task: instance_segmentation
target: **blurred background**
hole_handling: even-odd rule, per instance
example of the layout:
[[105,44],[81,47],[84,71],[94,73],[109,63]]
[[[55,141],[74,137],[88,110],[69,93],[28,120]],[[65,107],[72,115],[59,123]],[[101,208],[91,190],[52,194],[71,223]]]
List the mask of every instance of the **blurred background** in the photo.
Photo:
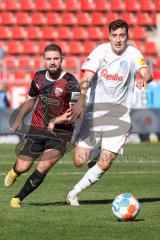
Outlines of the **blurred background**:
[[63,65],[66,69],[72,73],[80,80],[80,68],[82,63],[87,56],[95,47],[98,44],[108,41],[108,36],[107,25],[112,21],[118,18],[126,20],[130,27],[130,43],[138,48],[144,55],[149,65],[153,70],[154,81],[148,85],[147,90],[140,91],[135,88],[133,103],[132,120],[133,127],[129,142],[137,142],[147,140],[154,142],[158,142],[160,134],[160,35],[160,0],[62,0],[0,0],[0,143],[17,141],[16,136],[13,136],[9,129],[9,117],[12,111],[25,101],[32,77],[36,71],[43,69],[43,49],[50,43],[55,43],[61,46],[65,58]]

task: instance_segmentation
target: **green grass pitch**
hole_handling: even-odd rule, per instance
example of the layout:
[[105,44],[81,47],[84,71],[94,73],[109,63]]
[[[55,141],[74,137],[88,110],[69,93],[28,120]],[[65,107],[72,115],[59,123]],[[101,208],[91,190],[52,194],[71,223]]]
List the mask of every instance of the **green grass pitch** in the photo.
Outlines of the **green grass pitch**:
[[[36,166],[36,162],[31,171],[21,176],[11,188],[5,188],[3,184],[5,175],[13,165],[15,158],[14,149],[15,145],[0,145],[0,240],[6,239],[19,240],[41,239],[66,240],[121,240],[139,240],[143,239],[148,240],[159,240],[160,204],[160,148],[159,144],[140,143],[142,144],[127,144],[124,156],[116,159],[111,168],[98,183],[80,194],[81,207],[72,207],[65,204],[65,196],[68,191],[82,176],[87,169],[87,167],[79,169],[72,165],[72,151],[66,154],[59,162],[49,173],[43,184],[23,201],[23,207],[19,209],[14,209],[10,208],[9,203],[10,199],[18,192],[25,180]],[[129,222],[120,222],[116,220],[112,214],[111,205],[114,198],[119,194],[127,192],[131,193],[139,199],[141,206],[141,210],[135,221]]]

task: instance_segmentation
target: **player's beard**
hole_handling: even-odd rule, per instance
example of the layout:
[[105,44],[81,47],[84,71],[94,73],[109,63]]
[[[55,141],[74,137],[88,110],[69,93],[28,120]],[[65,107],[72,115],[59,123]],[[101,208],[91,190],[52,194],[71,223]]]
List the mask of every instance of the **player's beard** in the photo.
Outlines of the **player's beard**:
[[51,78],[52,79],[58,79],[60,75],[62,70],[61,67],[55,70],[53,69],[52,71],[49,67],[47,70],[49,74],[49,75]]

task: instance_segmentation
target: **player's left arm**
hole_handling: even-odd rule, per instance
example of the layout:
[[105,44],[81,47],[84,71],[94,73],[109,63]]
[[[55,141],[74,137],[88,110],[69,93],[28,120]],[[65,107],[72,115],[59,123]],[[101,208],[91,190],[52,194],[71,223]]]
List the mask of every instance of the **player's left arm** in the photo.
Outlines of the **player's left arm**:
[[136,88],[137,87],[140,89],[144,88],[142,87],[146,88],[148,83],[152,81],[153,79],[152,73],[151,72],[149,68],[150,67],[144,67],[140,68],[139,72],[142,77],[141,79],[137,80],[136,84]]

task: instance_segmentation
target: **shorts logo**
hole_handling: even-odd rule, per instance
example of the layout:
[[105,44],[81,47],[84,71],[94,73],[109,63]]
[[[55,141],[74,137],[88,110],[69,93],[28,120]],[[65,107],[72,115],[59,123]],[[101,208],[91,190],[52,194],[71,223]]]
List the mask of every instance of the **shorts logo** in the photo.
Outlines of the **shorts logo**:
[[55,94],[57,97],[61,96],[61,95],[63,91],[64,90],[58,87],[56,87],[55,90]]

